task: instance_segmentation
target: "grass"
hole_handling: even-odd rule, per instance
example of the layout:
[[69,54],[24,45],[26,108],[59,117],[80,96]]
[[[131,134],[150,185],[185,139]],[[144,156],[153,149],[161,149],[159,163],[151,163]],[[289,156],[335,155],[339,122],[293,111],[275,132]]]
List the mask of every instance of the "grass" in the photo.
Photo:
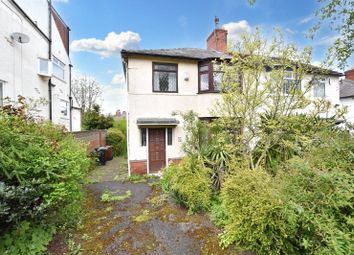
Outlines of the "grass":
[[131,191],[129,190],[126,191],[125,195],[113,195],[111,191],[107,190],[106,190],[102,193],[101,197],[101,201],[104,202],[121,201],[122,201],[128,198],[132,195]]
[[132,217],[135,222],[140,223],[145,222],[151,219],[152,217],[152,215],[151,215],[149,210],[144,210],[142,214],[137,216],[134,216]]

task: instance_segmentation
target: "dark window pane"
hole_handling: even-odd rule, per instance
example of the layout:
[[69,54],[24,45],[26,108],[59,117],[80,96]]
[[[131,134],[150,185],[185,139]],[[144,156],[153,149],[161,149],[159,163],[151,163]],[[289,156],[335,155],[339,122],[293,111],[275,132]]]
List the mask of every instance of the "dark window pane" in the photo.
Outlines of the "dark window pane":
[[154,71],[154,91],[169,92],[176,92],[177,90],[177,74],[173,72],[166,72]]
[[209,90],[209,74],[207,73],[203,74],[205,73],[201,74],[200,75],[200,89],[201,91],[205,91]]
[[147,132],[146,128],[142,128],[141,131],[141,146],[146,146],[146,132],[147,134],[146,130]]
[[167,131],[167,132],[168,138],[167,136],[168,141],[168,145],[172,145],[172,128],[168,128]]
[[209,68],[209,66],[207,65],[203,65],[205,66],[200,66],[199,70],[201,71],[199,72],[208,72]]
[[154,70],[169,71],[177,71],[177,66],[175,65],[167,65],[159,64],[155,64],[154,66]]

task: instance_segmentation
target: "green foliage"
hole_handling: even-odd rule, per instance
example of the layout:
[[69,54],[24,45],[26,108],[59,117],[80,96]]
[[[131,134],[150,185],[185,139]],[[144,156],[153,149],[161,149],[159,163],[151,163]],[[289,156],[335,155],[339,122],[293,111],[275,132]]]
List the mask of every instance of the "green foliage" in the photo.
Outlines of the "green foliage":
[[127,140],[126,139],[123,133],[119,129],[115,128],[110,128],[109,130],[108,128],[106,140],[107,144],[112,146],[113,148],[113,154],[114,156],[118,156],[125,155],[126,153],[126,147],[123,145],[127,143],[123,141]]
[[101,113],[101,110],[99,105],[94,105],[92,109],[87,111],[83,113],[82,120],[82,126],[83,130],[107,129],[108,129],[114,126],[113,125],[114,120],[112,116],[106,116]]
[[275,177],[263,170],[236,170],[226,181],[221,191],[222,204],[226,213],[225,230],[221,240],[222,244],[227,246],[233,243],[255,251],[260,254],[351,254],[353,250],[352,238],[353,224],[352,216],[354,200],[353,191],[354,180],[353,173],[353,152],[354,140],[348,132],[327,129],[323,131],[316,132],[315,138],[304,154],[292,157],[283,164],[279,165]]
[[187,207],[190,213],[201,211],[207,211],[210,207],[210,202],[212,194],[211,182],[210,177],[211,169],[205,167],[203,162],[199,159],[187,157],[181,161],[179,165],[172,164],[167,168],[163,172],[161,183],[164,191],[170,193],[176,202]]
[[127,154],[127,143],[126,124],[126,120],[124,119],[120,119],[122,120],[116,121],[113,123],[113,127],[108,129],[107,138],[106,137],[107,143],[107,144],[112,145],[113,149],[114,156],[124,156],[124,158]]
[[222,201],[221,197],[218,195],[214,197],[213,198],[211,204],[210,213],[211,219],[216,226],[219,227],[224,227],[226,223],[228,220],[228,215],[226,214],[226,210]]
[[33,255],[42,254],[47,250],[47,246],[55,232],[55,226],[51,225],[50,226],[41,224],[32,224],[26,221],[23,221],[16,226],[16,228],[0,237],[0,254],[7,255]]
[[[46,122],[38,122],[26,116],[24,112],[0,110],[0,224],[4,235],[7,239],[7,244],[14,242],[11,238],[17,229],[26,229],[19,231],[20,234],[37,236],[41,231],[35,226],[49,225],[63,228],[77,225],[80,212],[80,203],[83,197],[80,184],[90,167],[90,161],[86,155],[86,149],[62,128]],[[19,239],[26,237],[20,236],[15,236]],[[23,241],[24,245],[29,244]]]
[[235,243],[237,245],[257,252],[257,254],[294,254],[294,250],[289,239],[293,235],[295,227],[295,222],[289,221],[283,212],[283,202],[276,197],[272,178],[266,171],[259,169],[250,170],[246,170],[237,172],[230,176],[226,181],[221,194],[227,217],[224,233],[221,237],[221,243],[225,246]]
[[112,191],[106,190],[102,193],[101,197],[101,201],[104,202],[121,201],[128,199],[132,194],[130,190],[127,190],[125,194],[126,195],[113,195]]

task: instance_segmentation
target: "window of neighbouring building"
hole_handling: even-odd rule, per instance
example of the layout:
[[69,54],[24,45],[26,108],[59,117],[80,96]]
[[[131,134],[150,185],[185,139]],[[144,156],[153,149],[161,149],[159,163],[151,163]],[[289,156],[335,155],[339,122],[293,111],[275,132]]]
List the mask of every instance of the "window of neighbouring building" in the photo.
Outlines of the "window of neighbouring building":
[[288,95],[286,94],[291,94],[292,91],[297,90],[301,90],[301,82],[295,78],[294,73],[293,71],[285,71],[284,77],[283,80],[283,94]]
[[172,128],[167,128],[167,143],[168,145],[172,145]]
[[313,88],[313,94],[315,98],[324,98],[325,96],[325,79],[317,79],[314,81]]
[[146,146],[147,138],[147,129],[145,128],[141,128],[141,146]]
[[63,117],[67,117],[67,115],[68,117],[69,105],[68,101],[62,100],[60,102],[60,108],[61,116]]
[[65,78],[65,64],[55,57],[53,57],[53,75],[58,78],[62,80],[66,79]]
[[172,93],[174,92],[178,92],[178,66],[177,64],[157,63],[153,63],[153,92],[168,92]]
[[199,92],[220,92],[221,90],[224,72],[222,70],[220,65],[216,63],[208,62],[204,62],[199,64]]

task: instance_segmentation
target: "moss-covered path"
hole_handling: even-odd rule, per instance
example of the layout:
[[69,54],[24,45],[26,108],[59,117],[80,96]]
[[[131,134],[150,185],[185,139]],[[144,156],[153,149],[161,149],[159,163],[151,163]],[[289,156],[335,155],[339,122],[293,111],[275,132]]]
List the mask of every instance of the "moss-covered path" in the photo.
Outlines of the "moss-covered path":
[[218,244],[218,231],[210,221],[208,215],[188,215],[186,210],[175,205],[161,192],[157,183],[157,179],[145,179],[125,181],[126,177],[126,163],[121,159],[114,159],[105,166],[99,167],[90,174],[86,187],[87,197],[85,208],[85,217],[82,228],[73,234],[74,245],[71,249],[79,247],[83,254],[117,254],[121,255],[130,254],[174,254],[178,255],[199,254],[232,254],[232,250],[222,250]]

